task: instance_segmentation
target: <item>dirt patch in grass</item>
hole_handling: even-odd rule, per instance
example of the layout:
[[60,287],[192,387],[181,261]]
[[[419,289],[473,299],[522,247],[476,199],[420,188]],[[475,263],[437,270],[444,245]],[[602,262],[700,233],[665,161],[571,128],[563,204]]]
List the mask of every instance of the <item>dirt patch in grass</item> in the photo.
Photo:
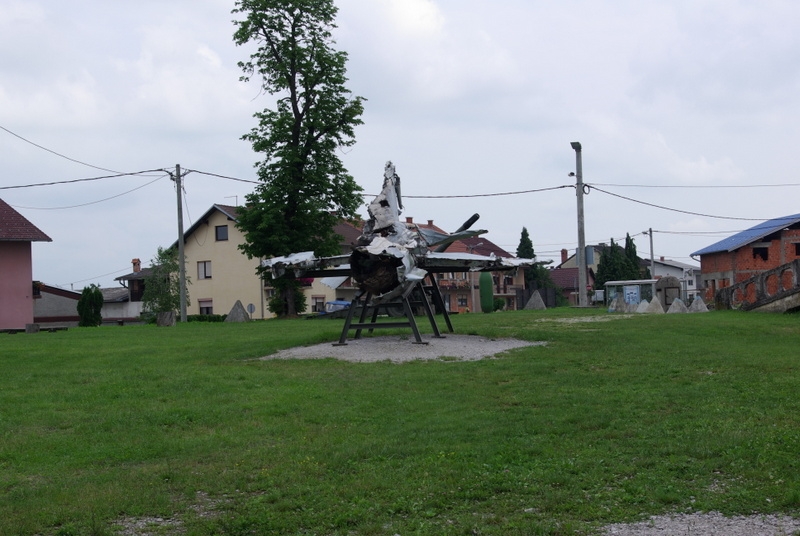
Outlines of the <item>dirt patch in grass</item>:
[[431,335],[422,335],[424,344],[416,344],[412,335],[371,337],[348,341],[345,346],[335,346],[331,343],[291,348],[260,358],[264,360],[275,359],[313,359],[332,358],[356,362],[368,362],[389,361],[397,363],[418,360],[431,360],[460,361],[477,360],[492,357],[512,349],[529,346],[541,346],[546,343],[503,338],[493,339],[477,336],[449,334],[441,338],[436,338]]

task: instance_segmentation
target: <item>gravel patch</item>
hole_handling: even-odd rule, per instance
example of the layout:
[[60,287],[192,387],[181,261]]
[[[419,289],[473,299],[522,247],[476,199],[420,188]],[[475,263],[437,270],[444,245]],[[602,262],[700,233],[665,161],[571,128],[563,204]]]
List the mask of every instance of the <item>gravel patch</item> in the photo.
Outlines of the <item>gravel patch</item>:
[[601,533],[606,536],[725,536],[787,536],[800,534],[800,519],[779,515],[755,515],[726,517],[717,512],[681,514],[654,516],[647,521],[630,524],[615,524],[604,527]]
[[349,340],[346,346],[335,346],[331,343],[291,348],[261,358],[262,360],[279,359],[313,359],[332,358],[354,362],[369,362],[390,361],[396,363],[420,360],[470,361],[492,357],[512,349],[530,346],[544,346],[545,342],[534,342],[515,339],[491,339],[483,337],[466,335],[447,334],[444,338],[436,338],[431,335],[423,335],[421,339],[429,344],[415,344],[412,336],[383,336]]

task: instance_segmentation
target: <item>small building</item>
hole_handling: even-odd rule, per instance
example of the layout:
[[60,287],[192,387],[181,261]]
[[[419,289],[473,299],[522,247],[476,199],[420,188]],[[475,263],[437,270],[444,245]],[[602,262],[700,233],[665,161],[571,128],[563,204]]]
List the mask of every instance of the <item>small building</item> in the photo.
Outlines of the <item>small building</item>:
[[686,288],[686,282],[672,276],[666,276],[653,279],[610,281],[605,283],[605,301],[608,306],[621,295],[626,303],[636,305],[645,300],[652,301],[654,292],[662,306],[666,309],[677,299],[681,299],[684,303],[689,303],[693,297],[687,294]]
[[51,241],[53,240],[0,198],[0,329],[8,329],[12,330],[23,329],[34,322],[34,292],[32,254],[32,241]]
[[610,305],[621,295],[626,303],[634,305],[638,304],[643,300],[652,301],[653,291],[658,280],[654,279],[644,279],[642,280],[627,280],[609,281],[604,284],[605,290],[604,296],[606,305]]
[[[435,274],[445,307],[450,312],[459,312],[480,311],[480,297],[479,282],[480,272],[442,272]],[[515,310],[524,308],[525,302],[523,293],[525,288],[524,271],[520,269],[515,271],[502,271],[492,272],[493,292],[494,297],[504,300],[506,310]],[[462,253],[509,258],[514,256],[492,242],[484,235],[459,239],[448,246],[447,252]],[[433,220],[429,220],[425,223],[415,223],[412,217],[406,217],[406,225],[428,229],[445,234],[449,233],[435,225]]]
[[142,268],[140,259],[135,257],[132,261],[132,272],[114,279],[119,281],[124,291],[103,289],[104,303],[102,314],[104,318],[119,319],[128,318],[132,320],[140,317],[143,307],[143,298],[146,278],[152,273],[152,268]]
[[82,293],[50,286],[43,283],[38,283],[38,294],[34,304],[34,322],[41,325],[58,326],[77,326],[80,319],[77,308],[77,305]]
[[681,289],[681,299],[688,303],[695,297],[701,295],[701,278],[700,267],[664,258],[663,256],[653,261],[654,267],[651,269],[652,275],[655,279],[660,279],[666,277],[673,277],[679,280]]
[[763,273],[791,263],[800,257],[800,213],[766,221],[744,231],[735,234],[693,253],[691,257],[699,257],[701,274],[705,293],[704,300],[713,301],[718,290],[746,281]]
[[[550,278],[553,282],[561,291],[562,295],[572,307],[579,305],[579,295],[578,297],[579,287],[578,283],[579,277],[579,271],[577,267],[558,267],[549,271]],[[595,272],[590,266],[587,271],[587,287],[594,288],[595,283]]]

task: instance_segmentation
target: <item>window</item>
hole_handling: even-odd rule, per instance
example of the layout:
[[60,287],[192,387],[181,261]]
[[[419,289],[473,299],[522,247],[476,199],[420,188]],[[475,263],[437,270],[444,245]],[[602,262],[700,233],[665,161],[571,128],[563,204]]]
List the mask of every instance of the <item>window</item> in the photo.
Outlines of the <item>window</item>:
[[800,256],[800,243],[796,243],[794,244],[795,248],[795,256]]
[[200,261],[197,263],[198,269],[198,280],[206,279],[210,279],[212,276],[211,265],[211,261]]
[[468,304],[467,299],[467,295],[465,294],[459,294],[457,295],[458,305],[460,307],[466,307]]
[[228,226],[226,225],[215,226],[215,233],[216,241],[228,241]]
[[768,251],[769,251],[767,247],[753,247],[753,257],[754,259],[758,257],[760,257],[762,261],[767,261],[768,259]]
[[312,296],[312,312],[318,313],[325,311],[325,296]]
[[198,300],[199,310],[200,315],[209,315],[213,314],[213,302],[210,298],[205,300]]

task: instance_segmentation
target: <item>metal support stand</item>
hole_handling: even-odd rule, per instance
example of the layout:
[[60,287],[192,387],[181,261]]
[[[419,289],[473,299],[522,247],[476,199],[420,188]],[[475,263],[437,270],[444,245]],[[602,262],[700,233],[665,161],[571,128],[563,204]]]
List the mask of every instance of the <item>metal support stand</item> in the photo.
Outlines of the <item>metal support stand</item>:
[[[433,281],[432,287],[425,287],[420,283],[413,285],[397,300],[385,303],[373,304],[371,317],[369,322],[366,321],[372,296],[370,292],[357,294],[351,302],[339,340],[334,346],[347,345],[347,338],[350,330],[356,329],[354,339],[360,339],[363,329],[367,329],[371,334],[374,329],[410,327],[415,338],[415,344],[429,344],[422,340],[414,315],[410,298],[412,292],[417,291],[436,338],[443,338],[436,322],[433,310],[425,289],[430,290],[434,300],[443,310],[449,331],[453,331],[449,318],[443,307],[443,302],[434,278]],[[402,305],[406,320],[394,322],[378,322],[377,318],[381,309],[388,309]],[[361,309],[358,322],[353,323],[353,316],[360,305]]]

